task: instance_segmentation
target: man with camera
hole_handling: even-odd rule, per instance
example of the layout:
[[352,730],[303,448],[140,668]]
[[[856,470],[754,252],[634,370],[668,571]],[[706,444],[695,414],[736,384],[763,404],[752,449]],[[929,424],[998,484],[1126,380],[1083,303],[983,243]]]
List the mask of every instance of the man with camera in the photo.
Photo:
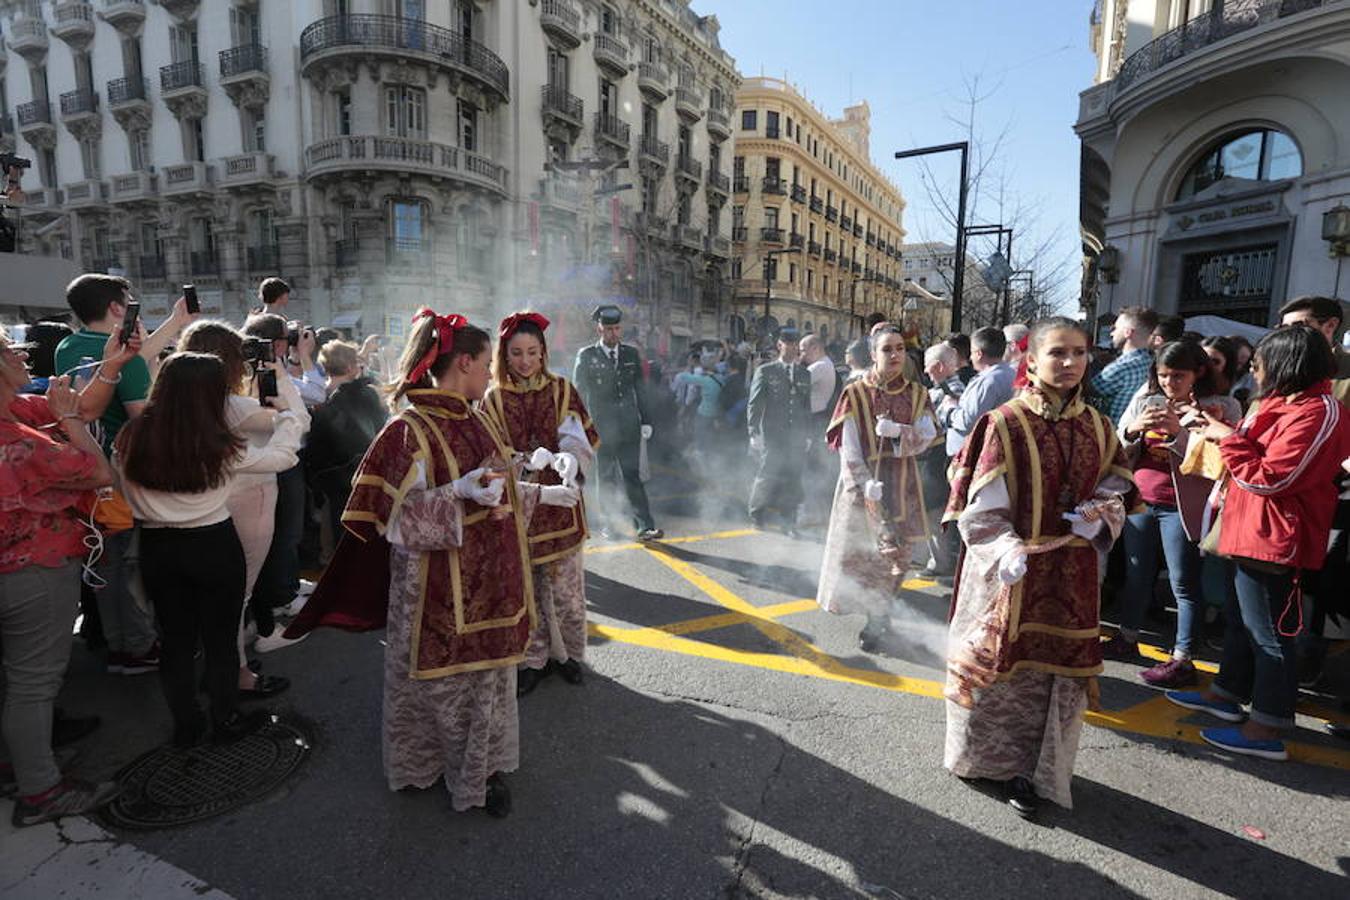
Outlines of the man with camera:
[[[270,652],[292,643],[275,630],[273,609],[289,605],[300,591],[300,546],[304,533],[306,490],[303,458],[297,465],[277,475],[277,499],[273,540],[249,601],[259,637],[254,646],[258,652]],[[326,389],[313,360],[315,338],[312,330],[271,313],[262,313],[250,317],[243,328],[246,338],[243,349],[245,356],[254,362],[281,361],[307,407],[311,409],[325,401]],[[277,393],[275,384],[269,384],[266,378],[271,372],[260,374],[259,399],[264,404]]]

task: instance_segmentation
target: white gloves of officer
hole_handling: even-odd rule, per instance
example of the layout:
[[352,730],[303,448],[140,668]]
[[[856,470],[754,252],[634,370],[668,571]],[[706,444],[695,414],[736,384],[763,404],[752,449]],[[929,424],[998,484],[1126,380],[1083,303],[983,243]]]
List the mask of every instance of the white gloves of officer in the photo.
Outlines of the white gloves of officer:
[[560,477],[564,485],[571,487],[575,487],[580,468],[579,462],[575,455],[569,452],[563,451],[553,455],[552,468]]
[[540,487],[539,502],[544,505],[559,507],[575,507],[580,500],[581,492],[579,488],[566,485],[549,485]]
[[882,417],[877,420],[875,428],[875,432],[878,437],[889,439],[895,439],[899,438],[902,432],[902,426],[898,423],[891,419]]
[[481,482],[482,477],[489,471],[485,467],[480,467],[452,482],[452,493],[457,498],[471,501],[485,507],[497,506],[500,502],[505,485],[505,478],[495,478],[485,486]]
[[875,502],[881,501],[883,496],[883,485],[881,481],[877,480],[868,480],[865,484],[863,490],[863,495],[865,500]]
[[1007,585],[1014,585],[1023,579],[1027,572],[1027,553],[1019,546],[1006,553],[999,561],[998,574],[1000,581]]
[[653,429],[651,425],[647,424],[642,424],[640,428],[640,435],[643,440],[651,440],[653,433]]

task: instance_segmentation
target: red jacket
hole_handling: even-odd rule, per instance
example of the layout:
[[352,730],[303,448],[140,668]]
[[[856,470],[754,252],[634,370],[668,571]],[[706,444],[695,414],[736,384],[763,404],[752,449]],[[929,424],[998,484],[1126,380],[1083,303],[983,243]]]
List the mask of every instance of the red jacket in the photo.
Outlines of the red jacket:
[[1291,398],[1279,397],[1263,398],[1257,411],[1249,415],[1234,434],[1221,441],[1218,447],[1231,478],[1223,506],[1219,543],[1219,553],[1308,569],[1320,569],[1325,559],[1329,533],[1337,502],[1335,482],[1343,461],[1350,456],[1350,415],[1330,394],[1330,382],[1325,382]]

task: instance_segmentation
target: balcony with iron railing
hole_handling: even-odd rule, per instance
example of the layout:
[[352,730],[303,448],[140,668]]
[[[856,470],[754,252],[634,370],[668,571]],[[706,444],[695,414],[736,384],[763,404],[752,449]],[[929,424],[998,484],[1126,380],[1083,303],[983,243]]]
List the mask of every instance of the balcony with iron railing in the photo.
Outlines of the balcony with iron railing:
[[1344,0],[1215,0],[1210,10],[1194,16],[1180,26],[1169,31],[1132,53],[1123,63],[1112,81],[1110,91],[1115,98],[1176,61],[1199,54],[1212,46],[1240,34],[1267,26],[1281,19],[1323,9],[1330,11]]
[[791,186],[791,201],[803,204],[807,202],[807,197],[806,188],[798,183]]
[[733,188],[736,193],[744,193],[750,191],[750,179],[744,175],[738,175],[733,178]]
[[711,106],[706,112],[706,124],[709,134],[717,140],[725,140],[731,136],[730,115],[727,110]]
[[545,31],[571,48],[580,46],[582,32],[582,16],[571,0],[540,0],[540,24]]
[[789,247],[796,248],[803,248],[805,239],[803,235],[799,233],[794,232],[789,235]]
[[693,159],[689,154],[677,154],[676,163],[676,175],[694,183],[701,182],[703,174],[703,162]]
[[356,172],[385,171],[426,176],[437,179],[451,179],[500,194],[505,194],[507,170],[490,157],[454,146],[413,138],[368,135],[328,138],[307,146],[305,151],[306,177],[312,179],[334,176],[347,177]]
[[35,100],[19,105],[16,109],[16,114],[19,132],[24,135],[26,140],[31,144],[35,142],[32,136],[44,132],[54,132],[50,103],[44,100]]
[[732,240],[738,242],[746,242],[748,239],[748,228],[744,226],[734,226],[732,229]]
[[219,51],[220,74],[222,85],[232,79],[242,79],[262,77],[267,78],[268,58],[267,48],[259,44],[250,43]]
[[840,228],[846,232],[850,232],[852,228],[852,218],[846,214],[839,217]]
[[594,114],[594,130],[596,138],[618,146],[626,150],[631,145],[631,129],[629,125],[617,116],[600,112]]
[[114,109],[140,103],[148,103],[149,97],[149,80],[141,77],[124,77],[107,82],[107,91],[109,107]]
[[828,248],[824,250],[824,260],[828,263],[835,263],[838,258],[838,252],[834,249]]
[[772,227],[764,227],[760,229],[760,238],[762,242],[783,244],[785,237],[785,232],[782,228]]
[[164,66],[160,68],[161,94],[166,97],[187,92],[204,91],[204,68],[201,63],[193,59],[187,59]]
[[807,247],[807,251],[810,256],[819,258],[822,252],[822,248],[820,243],[816,241],[808,241]]
[[875,234],[869,231],[865,235],[865,242],[868,247],[877,247]]
[[855,238],[861,238],[863,235],[863,227],[861,223],[855,220],[853,224],[852,233]]
[[460,32],[431,24],[419,19],[377,14],[345,14],[324,18],[307,25],[300,37],[300,55],[303,75],[310,76],[321,62],[344,60],[358,61],[374,56],[388,57],[392,61],[412,61],[431,64],[463,76],[492,91],[505,101],[509,96],[509,71],[503,60],[486,47],[463,36]]
[[664,168],[669,164],[670,154],[670,147],[668,143],[659,140],[653,135],[643,135],[640,139],[638,151],[640,159]]
[[61,114],[63,121],[67,122],[98,115],[99,107],[99,95],[90,88],[78,88],[73,91],[62,93],[60,97]]
[[675,92],[675,107],[678,114],[687,121],[693,122],[702,117],[704,101],[702,92],[694,88],[686,86],[678,86]]
[[85,49],[94,35],[94,14],[92,4],[81,0],[58,0],[52,6],[52,23],[49,27],[50,33],[78,49]]
[[838,211],[837,207],[830,205],[826,205],[824,214],[827,222],[834,223],[838,221]]
[[771,176],[767,176],[762,179],[761,186],[761,192],[765,194],[786,196],[787,192],[787,184],[781,177]]
[[707,182],[709,190],[725,194],[729,193],[731,181],[730,177],[713,169],[709,169]]
[[820,214],[824,211],[824,206],[822,198],[815,196],[809,197],[809,208],[812,213],[816,214]]
[[620,76],[626,74],[628,70],[628,59],[629,49],[627,43],[617,35],[603,32],[595,32],[592,36],[594,58],[597,64]]
[[41,16],[23,15],[9,22],[8,29],[7,42],[10,49],[23,56],[31,63],[37,64],[47,52],[49,44],[47,28]]
[[656,100],[663,100],[670,94],[669,79],[669,74],[665,67],[658,62],[650,61],[640,61],[637,68],[637,79],[639,88],[643,93]]
[[562,86],[550,84],[541,88],[541,105],[546,120],[558,120],[574,129],[580,129],[584,122],[584,106],[582,100],[569,92]]
[[246,247],[246,256],[248,269],[252,272],[259,273],[276,270],[279,266],[280,254],[278,244],[264,244]]

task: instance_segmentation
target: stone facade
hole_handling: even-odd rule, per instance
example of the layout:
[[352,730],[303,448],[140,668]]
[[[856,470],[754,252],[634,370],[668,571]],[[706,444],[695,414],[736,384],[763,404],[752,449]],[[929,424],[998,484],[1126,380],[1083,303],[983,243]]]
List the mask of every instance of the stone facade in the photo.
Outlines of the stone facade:
[[[901,313],[901,245],[904,235],[902,194],[871,163],[869,153],[870,111],[865,103],[848,108],[841,119],[829,119],[786,81],[747,77],[737,97],[734,121],[736,155],[733,164],[733,239],[737,261],[733,271],[736,305],[730,324],[733,333],[747,331],[758,337],[767,306],[769,330],[785,324],[833,338],[856,336],[860,319],[876,309],[893,316]],[[774,265],[766,282],[766,260]]]
[[716,19],[693,14],[686,0],[524,0],[520,2],[371,0],[228,3],[223,0],[38,4],[0,0],[0,27],[6,40],[0,121],[13,117],[15,150],[35,160],[26,180],[25,251],[71,257],[82,269],[125,271],[142,295],[148,319],[164,314],[180,283],[195,282],[206,309],[238,320],[252,304],[257,280],[277,273],[293,284],[293,312],[311,321],[401,337],[412,312],[421,304],[487,321],[522,304],[545,307],[580,339],[590,307],[602,299],[623,303],[643,342],[715,332],[730,253],[727,170],[720,153],[738,80],[732,60],[718,45]]
[[1344,260],[1331,257],[1321,236],[1323,215],[1350,196],[1350,5],[1341,0],[1100,0],[1093,16],[1092,42],[1099,57],[1097,83],[1082,93],[1076,130],[1082,141],[1081,228],[1084,252],[1083,304],[1088,315],[1105,324],[1120,307],[1138,304],[1185,316],[1211,314],[1262,325],[1271,324],[1281,303],[1299,294],[1345,292],[1350,280],[1338,278]]

